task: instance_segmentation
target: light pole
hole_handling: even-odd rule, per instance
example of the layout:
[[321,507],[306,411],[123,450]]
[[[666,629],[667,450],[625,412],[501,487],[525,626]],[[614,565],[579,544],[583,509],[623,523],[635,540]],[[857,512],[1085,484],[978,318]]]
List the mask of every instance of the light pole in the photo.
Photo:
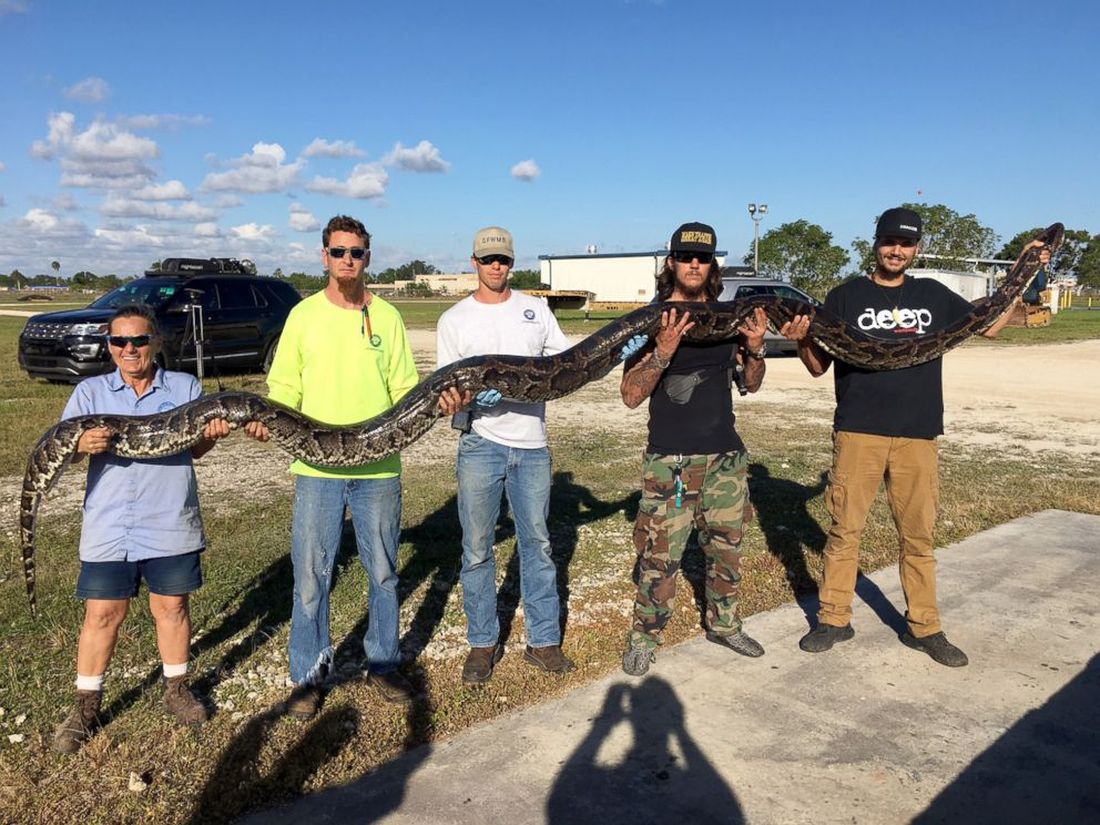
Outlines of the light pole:
[[749,203],[748,208],[750,216],[754,223],[754,275],[758,275],[759,265],[759,224],[768,210],[768,204],[761,204]]

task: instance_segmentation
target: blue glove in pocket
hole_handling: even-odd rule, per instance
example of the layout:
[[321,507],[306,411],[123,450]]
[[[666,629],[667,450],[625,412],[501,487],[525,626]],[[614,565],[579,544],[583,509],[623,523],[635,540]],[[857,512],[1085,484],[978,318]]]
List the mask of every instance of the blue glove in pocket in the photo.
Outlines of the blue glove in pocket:
[[496,406],[502,400],[502,394],[498,391],[494,389],[488,389],[477,393],[475,397],[475,402],[479,407],[488,408]]

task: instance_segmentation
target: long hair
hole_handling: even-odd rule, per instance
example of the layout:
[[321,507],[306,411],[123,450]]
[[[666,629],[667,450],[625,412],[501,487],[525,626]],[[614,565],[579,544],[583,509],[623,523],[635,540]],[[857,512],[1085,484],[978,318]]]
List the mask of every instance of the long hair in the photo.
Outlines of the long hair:
[[[665,258],[664,265],[657,277],[657,288],[656,301],[661,302],[669,300],[675,288],[675,274],[670,255]],[[707,301],[716,301],[722,290],[721,268],[716,259],[712,259],[707,279],[704,286],[704,291]]]

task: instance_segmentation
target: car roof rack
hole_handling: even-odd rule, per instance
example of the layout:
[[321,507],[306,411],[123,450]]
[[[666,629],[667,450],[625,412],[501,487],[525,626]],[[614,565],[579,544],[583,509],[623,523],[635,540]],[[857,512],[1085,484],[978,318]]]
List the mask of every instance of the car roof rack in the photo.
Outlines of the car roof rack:
[[158,269],[146,271],[145,275],[149,277],[209,274],[229,274],[248,275],[253,274],[245,262],[232,258],[166,258],[161,261]]

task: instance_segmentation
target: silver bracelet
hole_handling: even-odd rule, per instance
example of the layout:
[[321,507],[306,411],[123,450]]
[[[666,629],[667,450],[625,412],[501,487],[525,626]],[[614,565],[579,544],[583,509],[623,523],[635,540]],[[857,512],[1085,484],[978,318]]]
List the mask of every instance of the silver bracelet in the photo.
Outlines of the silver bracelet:
[[767,351],[767,345],[765,341],[758,350],[753,350],[746,347],[745,351],[749,356],[762,361],[766,355]]
[[653,353],[653,361],[662,371],[668,368],[671,362],[671,358],[667,359],[662,358],[656,348]]

